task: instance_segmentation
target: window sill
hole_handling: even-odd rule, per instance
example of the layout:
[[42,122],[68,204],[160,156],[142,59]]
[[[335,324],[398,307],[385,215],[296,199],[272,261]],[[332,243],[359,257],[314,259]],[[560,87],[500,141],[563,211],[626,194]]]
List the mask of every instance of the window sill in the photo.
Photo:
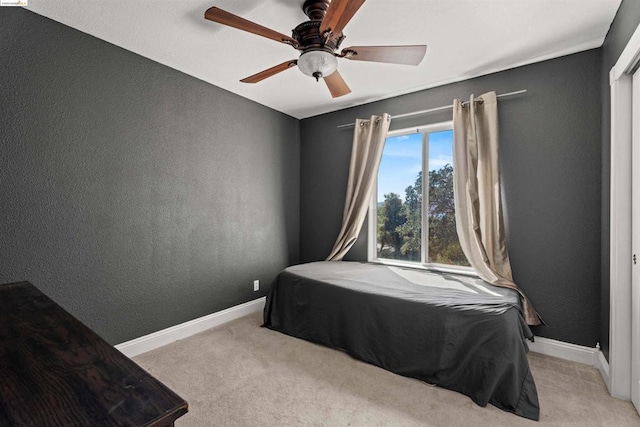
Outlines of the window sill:
[[479,278],[478,274],[470,267],[452,266],[441,264],[425,264],[395,260],[377,258],[368,261],[368,262],[377,264],[400,267],[433,272],[465,275]]

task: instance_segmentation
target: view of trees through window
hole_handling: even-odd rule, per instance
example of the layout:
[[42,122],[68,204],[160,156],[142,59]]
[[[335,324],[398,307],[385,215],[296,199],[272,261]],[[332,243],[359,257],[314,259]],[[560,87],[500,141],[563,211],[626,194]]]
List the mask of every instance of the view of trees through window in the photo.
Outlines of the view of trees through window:
[[[468,262],[461,249],[456,230],[453,190],[453,130],[445,130],[425,134],[417,133],[389,137],[386,141],[378,175],[377,218],[377,258],[408,261],[468,266]],[[427,224],[423,224],[423,198],[428,201]],[[428,248],[423,248],[422,233],[426,226]],[[423,180],[423,169],[428,170],[427,180]],[[423,152],[428,153],[427,161],[423,163]],[[427,187],[423,193],[423,182]],[[423,258],[423,252],[428,255]]]

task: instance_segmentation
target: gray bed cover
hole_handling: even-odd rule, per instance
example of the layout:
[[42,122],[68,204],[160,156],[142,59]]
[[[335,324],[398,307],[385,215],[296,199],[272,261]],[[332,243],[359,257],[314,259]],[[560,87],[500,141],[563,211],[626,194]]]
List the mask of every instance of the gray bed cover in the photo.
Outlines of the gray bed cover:
[[480,406],[490,403],[499,408],[533,420],[539,420],[539,405],[536,387],[528,364],[526,339],[533,336],[522,316],[518,294],[510,289],[500,288],[469,276],[436,273],[411,269],[356,262],[315,262],[289,267],[280,273],[271,285],[264,311],[264,326],[283,333],[343,350],[354,357],[401,375],[411,377],[465,394]]

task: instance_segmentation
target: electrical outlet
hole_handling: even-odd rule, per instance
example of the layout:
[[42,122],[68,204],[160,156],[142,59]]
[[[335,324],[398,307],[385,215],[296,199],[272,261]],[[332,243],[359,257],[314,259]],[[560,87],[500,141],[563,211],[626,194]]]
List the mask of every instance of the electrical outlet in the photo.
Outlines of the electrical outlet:
[[253,284],[254,286],[254,291],[258,291],[259,289],[259,280],[254,280]]

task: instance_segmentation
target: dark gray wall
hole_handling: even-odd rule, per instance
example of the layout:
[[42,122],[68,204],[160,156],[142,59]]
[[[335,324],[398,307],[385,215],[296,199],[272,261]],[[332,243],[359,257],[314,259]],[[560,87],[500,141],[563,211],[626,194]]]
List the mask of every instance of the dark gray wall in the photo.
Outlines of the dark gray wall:
[[[299,121],[68,27],[19,8],[1,8],[0,25],[0,283],[29,280],[113,344],[139,336],[260,297],[276,272],[299,259]],[[263,291],[253,293],[252,280],[261,279]]]
[[602,97],[603,101],[602,116],[602,229],[602,249],[601,274],[602,278],[601,299],[600,341],[607,360],[609,356],[610,296],[610,284],[609,279],[610,267],[610,169],[611,151],[610,147],[611,121],[611,103],[609,79],[609,72],[619,57],[634,31],[640,23],[640,1],[634,0],[624,0],[621,5],[613,22],[602,47]]
[[[479,95],[492,89],[500,94],[526,88],[528,93],[499,101],[501,167],[509,248],[515,280],[524,290],[549,326],[535,328],[538,335],[581,345],[594,346],[599,338],[600,278],[601,116],[601,57],[598,49],[527,66],[303,120],[301,127],[301,261],[322,260],[328,253],[340,227],[351,147],[352,130],[338,130],[335,126],[374,114],[387,112],[393,115],[450,104],[454,98],[466,99],[472,93]],[[451,111],[409,119],[391,121],[393,129],[451,119]],[[350,259],[366,260],[366,234],[363,230],[358,244],[349,255]]]

